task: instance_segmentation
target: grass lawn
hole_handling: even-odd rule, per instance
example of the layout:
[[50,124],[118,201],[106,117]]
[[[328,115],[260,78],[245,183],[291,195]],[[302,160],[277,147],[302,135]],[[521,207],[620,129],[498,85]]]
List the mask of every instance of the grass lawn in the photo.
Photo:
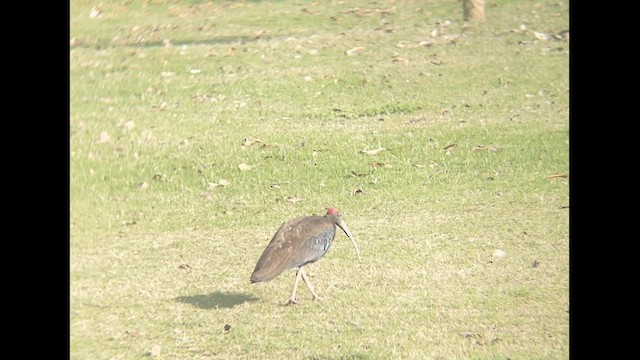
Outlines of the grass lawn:
[[[569,2],[488,0],[485,23],[464,25],[460,1],[86,1],[70,1],[70,347],[72,359],[561,359],[569,358],[569,42],[560,32],[569,29]],[[295,306],[283,306],[292,290],[295,271],[290,269],[271,282],[250,284],[249,276],[266,245],[282,222],[300,215],[324,214],[326,207],[337,207],[358,242],[363,258],[358,261],[350,241],[340,232],[327,256],[306,268],[320,300],[316,302],[302,283]]]

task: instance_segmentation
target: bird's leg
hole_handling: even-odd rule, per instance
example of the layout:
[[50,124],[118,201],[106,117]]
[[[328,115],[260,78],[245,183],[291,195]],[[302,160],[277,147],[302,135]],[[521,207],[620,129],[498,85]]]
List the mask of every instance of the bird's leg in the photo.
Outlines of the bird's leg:
[[299,271],[301,274],[303,280],[311,292],[314,300],[319,300],[319,298],[317,294],[316,294],[304,269],[305,268],[300,268]]
[[295,278],[293,291],[290,298],[287,303],[287,305],[293,304],[297,304],[296,298],[296,294],[299,283],[301,276],[303,276],[302,268],[299,268],[297,272],[296,273]]

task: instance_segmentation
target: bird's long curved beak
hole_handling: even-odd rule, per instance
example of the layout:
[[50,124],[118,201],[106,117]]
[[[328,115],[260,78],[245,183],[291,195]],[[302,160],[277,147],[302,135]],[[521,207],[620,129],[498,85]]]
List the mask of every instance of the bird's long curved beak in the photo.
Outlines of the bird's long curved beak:
[[354,237],[353,236],[349,230],[347,226],[342,220],[343,219],[337,219],[336,223],[344,232],[351,241],[356,251],[359,261],[361,258],[359,249]]

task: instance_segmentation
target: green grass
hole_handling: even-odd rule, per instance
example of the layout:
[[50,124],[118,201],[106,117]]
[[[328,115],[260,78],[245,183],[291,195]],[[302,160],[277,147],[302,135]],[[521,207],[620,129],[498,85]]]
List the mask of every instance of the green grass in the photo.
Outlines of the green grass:
[[[568,41],[538,41],[532,31],[555,33],[568,28],[568,2],[490,1],[487,5],[487,22],[464,27],[460,2],[406,1],[293,2],[289,1],[163,1],[99,2],[71,1],[70,99],[71,187],[70,291],[71,359],[130,359],[154,357],[168,359],[566,359],[569,355],[568,179],[553,174],[568,175],[569,121]],[[282,306],[292,291],[294,271],[288,271],[270,283],[250,284],[248,279],[263,249],[282,222],[299,215],[322,214],[329,205],[338,207],[362,249],[360,262],[346,237],[340,233],[327,256],[306,269],[322,301],[314,301],[304,285],[299,290],[299,305]],[[364,46],[364,52],[348,57],[346,50]],[[507,253],[502,259],[493,255],[497,248]],[[362,151],[385,148],[372,156]],[[109,135],[109,141],[100,141],[102,131]],[[93,8],[102,12],[96,17],[89,16]]]

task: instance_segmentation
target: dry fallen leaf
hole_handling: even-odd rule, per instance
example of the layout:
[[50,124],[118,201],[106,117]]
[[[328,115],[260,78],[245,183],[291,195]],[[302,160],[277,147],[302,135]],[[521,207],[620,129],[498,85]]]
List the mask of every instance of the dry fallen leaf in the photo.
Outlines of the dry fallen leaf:
[[99,9],[94,8],[90,11],[89,18],[94,18],[98,17],[102,15],[102,11],[99,10]]
[[351,56],[363,53],[365,49],[365,47],[355,47],[346,51],[346,55]]
[[296,203],[304,200],[303,198],[295,197],[291,196],[293,197],[288,197],[286,200],[293,203]]
[[496,249],[493,254],[494,257],[501,258],[505,257],[506,253],[503,251],[499,249]]
[[552,36],[548,34],[541,32],[536,31],[532,31],[533,34],[537,39],[545,41],[553,39],[552,38]]
[[371,173],[356,173],[355,171],[351,171],[351,176],[354,177],[364,177],[369,175]]
[[161,347],[158,345],[153,345],[151,349],[147,354],[153,357],[159,356],[161,351]]
[[382,147],[379,147],[381,148],[370,150],[368,150],[368,148],[363,149],[361,152],[361,153],[369,155],[375,155],[380,152],[386,149]]
[[219,187],[224,187],[230,185],[230,183],[228,180],[224,179],[220,179],[218,183],[216,183],[208,182],[209,188],[210,190]]
[[394,14],[396,10],[396,8],[394,7],[386,9],[361,9],[357,7],[344,11],[342,11],[342,13],[349,14],[355,14],[355,15],[360,17],[369,16],[374,16],[380,14]]
[[225,324],[224,329],[225,332],[229,332],[231,329],[231,325],[229,324]]
[[242,171],[248,171],[252,169],[252,166],[244,163],[242,163],[238,165],[239,170]]
[[417,47],[412,42],[404,40],[401,41],[399,41],[396,45],[396,47],[401,48]]
[[375,167],[392,168],[392,165],[383,163],[381,162],[373,162],[369,164],[370,166]]
[[145,189],[149,187],[149,186],[147,182],[143,182],[141,183],[137,186],[141,189]]
[[135,122],[131,120],[129,120],[123,123],[122,122],[118,124],[118,128],[119,127],[124,130],[131,130],[135,128]]
[[100,143],[107,143],[111,141],[111,137],[110,136],[107,132],[103,131],[102,133],[101,131],[98,141]]
[[554,173],[547,176],[546,179],[561,178],[568,178],[568,174]]
[[181,264],[180,266],[179,264],[179,269],[191,269],[191,266],[188,264]]
[[250,138],[245,138],[243,141],[243,146],[250,146],[256,143],[261,143],[265,144],[260,139]]
[[466,338],[479,337],[481,337],[481,335],[477,333],[470,332],[464,331],[466,332],[461,332],[460,335]]
[[263,36],[266,32],[266,30],[261,30],[256,32],[253,38],[253,40],[256,40]]
[[273,188],[277,189],[282,187],[282,185],[287,185],[291,183],[287,181],[287,182],[276,183],[270,184],[270,187]]
[[363,190],[359,188],[355,189],[353,192],[352,190],[352,195],[362,194],[363,192]]
[[493,151],[497,151],[497,149],[495,147],[482,145],[477,145],[472,147],[471,151],[475,152],[478,151],[487,151],[485,150]]
[[394,55],[392,58],[392,62],[397,63],[401,63],[405,65],[407,65],[410,61],[409,59],[405,58],[402,57],[398,55]]
[[262,144],[260,148],[262,149],[277,148],[280,146],[276,144]]
[[420,122],[426,119],[425,118],[424,116],[419,116],[414,118],[413,118],[407,121],[406,123],[415,123]]

